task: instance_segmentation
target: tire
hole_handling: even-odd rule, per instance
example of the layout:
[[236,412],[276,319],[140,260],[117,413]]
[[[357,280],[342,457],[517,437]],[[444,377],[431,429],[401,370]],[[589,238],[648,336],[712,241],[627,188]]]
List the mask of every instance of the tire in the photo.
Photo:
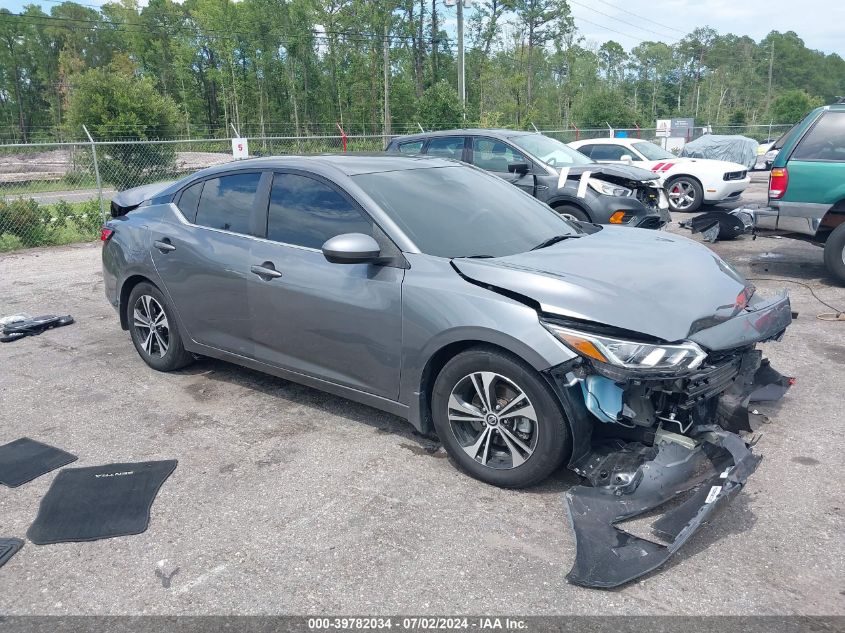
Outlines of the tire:
[[[126,307],[126,316],[132,341],[139,355],[151,368],[165,372],[177,370],[193,362],[193,356],[184,349],[181,336],[172,310],[159,289],[150,283],[142,282],[135,286],[129,296]],[[151,319],[158,324],[154,329],[146,325]]]
[[[460,353],[449,361],[437,376],[431,396],[431,407],[435,429],[452,462],[469,475],[486,483],[505,488],[519,488],[534,485],[544,480],[562,464],[570,449],[570,435],[565,417],[552,391],[535,370],[517,358],[492,347],[476,347]],[[497,396],[493,411],[482,404],[481,394],[488,390]],[[501,413],[496,415],[495,406],[499,406]]]
[[[701,184],[694,178],[687,176],[679,176],[668,180],[665,186],[669,200],[670,211],[679,212],[686,212],[690,213],[698,211],[704,203],[704,193]],[[674,188],[678,188],[676,195],[685,197],[672,199]]]
[[570,216],[577,221],[588,222],[588,223],[592,221],[587,213],[574,205],[563,204],[553,207],[555,211],[564,216]]
[[825,243],[824,250],[824,260],[825,266],[829,273],[833,275],[840,283],[845,284],[845,223],[842,223],[832,231]]

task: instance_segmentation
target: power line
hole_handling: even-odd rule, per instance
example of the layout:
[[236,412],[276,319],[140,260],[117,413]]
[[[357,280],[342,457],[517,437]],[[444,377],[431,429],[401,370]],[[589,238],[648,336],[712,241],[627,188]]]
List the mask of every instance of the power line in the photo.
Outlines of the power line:
[[[576,0],[569,0],[570,4],[574,4],[601,15],[624,24],[629,24],[624,20],[593,8]],[[665,33],[660,33],[644,27],[636,27],[638,30],[654,34],[663,39],[668,39],[673,42],[680,41],[676,38],[668,38]]]
[[680,29],[675,28],[659,22],[649,17],[645,17],[641,15],[625,9],[615,4],[611,3],[606,0],[597,0],[601,3],[616,9],[622,12],[645,21],[648,21],[658,26],[668,29],[673,32],[687,34]]

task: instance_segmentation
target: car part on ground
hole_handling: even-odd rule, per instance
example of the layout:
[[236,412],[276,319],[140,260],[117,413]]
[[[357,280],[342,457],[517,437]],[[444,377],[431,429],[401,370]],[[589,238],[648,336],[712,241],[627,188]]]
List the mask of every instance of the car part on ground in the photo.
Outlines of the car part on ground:
[[27,537],[37,545],[95,540],[143,533],[149,525],[151,508],[160,488],[178,466],[176,460],[132,463],[117,463],[91,467],[62,469],[56,477],[42,500],[35,520],[27,532]]
[[62,316],[50,315],[45,315],[34,317],[25,317],[25,315],[16,315],[13,317],[7,317],[0,328],[0,342],[12,342],[28,336],[33,336],[38,335],[47,330],[72,324],[74,323],[73,317],[69,315]]
[[657,177],[646,170],[625,165],[602,165],[582,155],[558,140],[533,132],[493,129],[470,129],[441,131],[394,138],[385,150],[390,153],[407,153],[410,147],[417,154],[437,155],[467,162],[496,175],[565,214],[583,221],[656,229],[660,228],[670,221],[668,201]]
[[721,210],[704,213],[689,220],[682,221],[679,225],[690,229],[692,233],[701,233],[704,241],[712,243],[718,240],[731,240],[746,234],[755,234],[757,209],[741,208],[728,211]]
[[575,141],[569,145],[592,159],[604,164],[636,166],[648,169],[659,176],[664,184],[668,195],[670,210],[678,212],[693,212],[698,210],[702,204],[736,201],[750,184],[746,166],[737,162],[696,158],[680,158],[653,142],[631,138],[600,138]]
[[9,487],[17,487],[53,470],[78,460],[75,455],[40,442],[25,437],[0,446],[0,483]]
[[[423,434],[436,430],[451,459],[468,474],[495,486],[531,486],[565,462],[577,471],[609,439],[641,443],[643,450],[618,445],[601,458],[639,465],[630,455],[652,452],[656,438],[671,439],[693,453],[709,455],[708,444],[735,447],[750,425],[746,403],[763,360],[755,344],[780,338],[793,318],[787,294],[764,298],[734,269],[705,246],[673,234],[567,221],[548,207],[485,171],[440,158],[385,156],[272,157],[213,168],[147,194],[153,196],[107,222],[103,253],[105,291],[145,363],[159,370],[173,369],[195,354],[226,360],[355,400],[407,418]],[[581,190],[630,188],[617,166],[601,166],[601,179],[585,170],[574,179]]]
[[0,538],[0,568],[11,559],[24,545],[24,541],[16,538]]

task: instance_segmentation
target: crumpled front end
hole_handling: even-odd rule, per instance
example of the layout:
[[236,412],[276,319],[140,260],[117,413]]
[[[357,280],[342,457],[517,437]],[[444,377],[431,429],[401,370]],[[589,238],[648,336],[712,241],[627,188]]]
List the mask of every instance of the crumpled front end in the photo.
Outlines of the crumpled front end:
[[[576,561],[566,579],[577,585],[605,588],[619,586],[659,567],[739,492],[762,458],[752,451],[755,441],[743,437],[755,429],[749,403],[775,400],[783,396],[794,380],[778,373],[755,347],[757,342],[780,339],[792,316],[786,294],[769,301],[758,300],[731,318],[704,328],[687,340],[698,340],[707,357],[688,362],[692,368],[680,373],[619,366],[590,359],[588,346],[582,357],[551,372],[577,435],[570,467],[587,481],[565,493],[565,502],[576,540]],[[624,529],[624,522],[660,509],[666,512],[650,526],[652,539],[638,536]],[[684,353],[684,348],[667,345],[668,353]],[[559,322],[552,331],[572,332]],[[650,346],[642,352],[658,356]]]

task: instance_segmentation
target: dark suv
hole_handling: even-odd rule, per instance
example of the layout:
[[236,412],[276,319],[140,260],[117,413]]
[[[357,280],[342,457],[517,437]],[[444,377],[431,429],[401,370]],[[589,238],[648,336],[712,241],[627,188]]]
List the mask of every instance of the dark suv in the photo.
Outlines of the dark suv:
[[434,132],[398,137],[390,142],[386,151],[407,154],[424,154],[464,161],[490,172],[519,187],[563,214],[582,221],[657,229],[669,222],[668,200],[657,175],[647,170],[629,166],[599,164],[557,140],[539,133],[498,129],[464,129]]

